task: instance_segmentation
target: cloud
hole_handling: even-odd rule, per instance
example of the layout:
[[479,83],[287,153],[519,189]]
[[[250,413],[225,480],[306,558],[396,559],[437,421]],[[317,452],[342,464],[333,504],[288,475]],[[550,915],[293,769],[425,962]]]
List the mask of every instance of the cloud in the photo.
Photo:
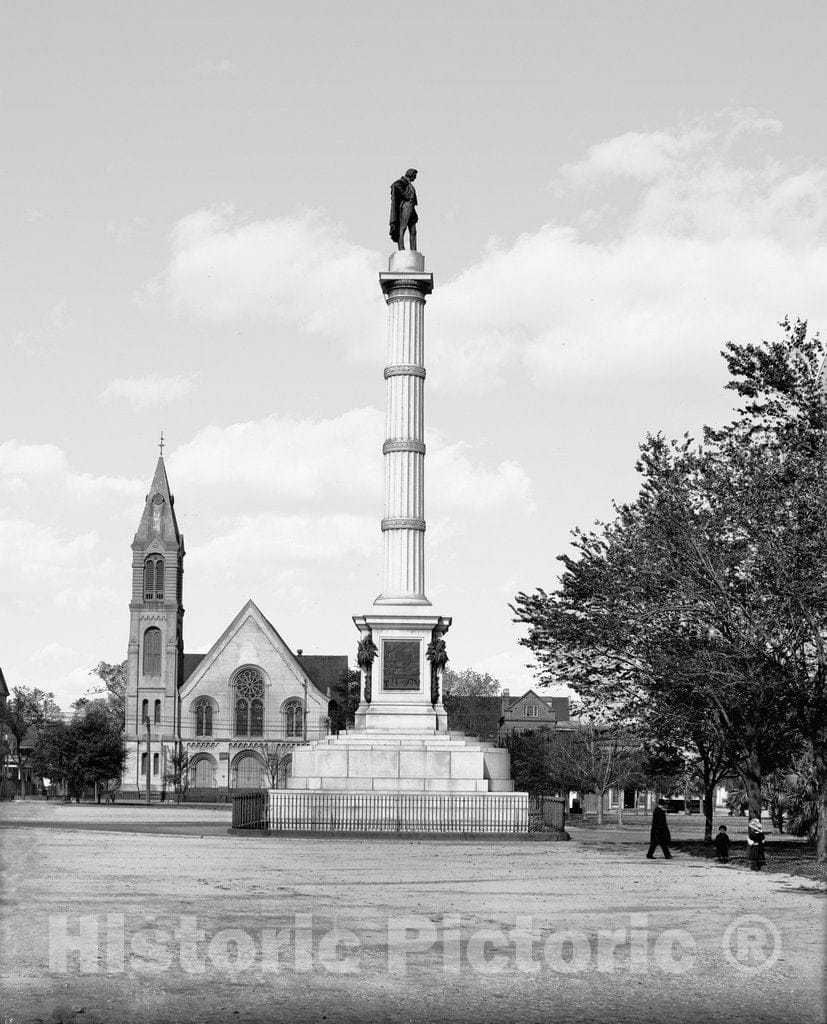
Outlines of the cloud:
[[531,479],[523,468],[517,462],[505,461],[489,468],[473,462],[470,456],[471,448],[465,441],[453,445],[436,447],[426,464],[430,492],[437,508],[451,509],[502,510],[508,507],[527,513],[535,511]]
[[150,375],[142,377],[113,379],[98,396],[100,402],[128,401],[135,409],[141,409],[170,404],[188,395],[195,388],[195,378],[190,375],[167,376]]
[[191,562],[196,565],[226,565],[228,550],[233,552],[233,574],[240,564],[267,572],[273,564],[340,561],[353,554],[367,554],[375,550],[378,527],[376,519],[345,514],[312,517],[261,513],[240,516],[191,554]]
[[367,339],[374,338],[381,353],[383,312],[376,293],[376,273],[381,261],[377,253],[346,242],[340,227],[319,213],[309,212],[302,216],[250,222],[238,217],[231,206],[202,209],[181,219],[171,232],[171,258],[165,275],[153,288],[178,314],[203,322],[258,321],[282,323],[318,339],[341,340],[349,354],[360,355]]
[[[93,531],[74,534],[68,531],[59,530],[52,526],[23,519],[0,519],[0,566],[6,570],[2,573],[10,584],[9,573],[19,580],[20,573],[25,573],[27,578],[58,579],[66,577],[66,573],[85,561],[98,545],[98,535]],[[98,571],[96,566],[92,572]]]
[[[221,428],[208,426],[169,458],[170,472],[178,485],[221,486],[229,495],[244,493],[249,500],[277,498],[312,506],[325,498],[325,510],[332,506],[381,509],[382,469],[381,444],[385,437],[384,415],[376,408],[357,408],[332,419],[300,420],[274,416]],[[524,469],[512,460],[493,465],[482,464],[472,446],[464,442],[447,446],[438,434],[426,434],[429,503],[437,516],[453,509],[472,509],[477,512],[510,509],[520,514],[533,509],[531,481]]]
[[[728,338],[758,338],[787,312],[815,319],[827,313],[823,287],[827,266],[827,168],[800,166],[768,154],[768,141],[781,130],[777,122],[738,112],[666,131],[628,133],[591,147],[583,161],[563,168],[555,190],[582,214],[572,223],[550,220],[536,231],[522,235],[511,246],[492,246],[480,261],[443,290],[439,299],[453,304],[452,330],[459,344],[467,343],[468,325],[480,324],[480,348],[508,352],[511,366],[518,361],[536,386],[558,390],[600,381],[633,388],[680,376],[704,373],[708,380],[720,375],[719,350]],[[464,310],[474,311],[471,322],[459,315]]]
[[46,492],[53,497],[57,493],[63,492],[71,498],[100,501],[109,497],[133,499],[143,494],[144,486],[140,480],[122,477],[101,476],[73,471],[64,452],[58,446],[51,444],[28,445],[14,440],[0,443],[0,484],[9,491],[37,495],[40,491],[42,500]]
[[[718,352],[728,338],[755,338],[788,312],[816,319],[827,311],[823,288],[827,267],[827,167],[796,163],[784,155],[781,123],[749,111],[734,110],[712,118],[646,132],[627,132],[591,146],[582,159],[560,169],[541,226],[508,244],[491,242],[475,264],[441,285],[428,309],[429,364],[437,368],[430,385],[480,394],[519,380],[552,391],[602,380],[658,382],[677,372],[715,378],[720,368]],[[319,212],[275,220],[244,221],[229,207],[202,209],[179,221],[172,232],[170,263],[156,290],[178,314],[213,323],[251,319],[284,324],[299,334],[340,344],[349,357],[377,362],[382,358],[383,310],[376,297],[375,277],[383,262],[380,254],[350,244],[340,228]]]
[[63,661],[67,658],[73,658],[77,656],[78,652],[72,648],[53,642],[29,655],[30,659],[35,662]]

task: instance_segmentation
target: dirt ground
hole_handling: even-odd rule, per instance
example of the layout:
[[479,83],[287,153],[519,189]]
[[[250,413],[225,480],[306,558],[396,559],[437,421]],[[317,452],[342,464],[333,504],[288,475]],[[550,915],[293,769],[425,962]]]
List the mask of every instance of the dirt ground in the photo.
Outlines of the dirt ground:
[[671,862],[644,859],[645,831],[636,829],[599,835],[574,827],[568,843],[281,838],[227,834],[231,809],[68,806],[18,800],[0,807],[3,930],[0,965],[4,1022],[231,1021],[450,1021],[789,1022],[824,1022],[825,886],[784,874],[758,874],[677,853]]

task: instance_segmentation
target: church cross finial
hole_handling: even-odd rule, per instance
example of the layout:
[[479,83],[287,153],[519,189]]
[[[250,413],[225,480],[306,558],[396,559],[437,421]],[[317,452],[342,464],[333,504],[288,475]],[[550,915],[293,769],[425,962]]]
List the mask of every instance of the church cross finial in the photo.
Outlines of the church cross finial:
[[161,430],[160,435],[159,446],[160,456],[163,457],[163,451],[165,443],[163,432]]

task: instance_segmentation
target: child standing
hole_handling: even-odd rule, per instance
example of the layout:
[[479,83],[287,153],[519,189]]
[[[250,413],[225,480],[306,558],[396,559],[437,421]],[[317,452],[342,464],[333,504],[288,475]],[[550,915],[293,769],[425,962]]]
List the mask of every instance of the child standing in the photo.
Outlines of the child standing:
[[755,871],[759,871],[766,862],[764,851],[764,843],[765,839],[761,823],[758,818],[754,818],[748,823],[747,844],[748,857],[751,870]]
[[720,863],[728,863],[729,859],[729,853],[730,841],[726,825],[720,825],[714,843],[716,850],[716,860]]

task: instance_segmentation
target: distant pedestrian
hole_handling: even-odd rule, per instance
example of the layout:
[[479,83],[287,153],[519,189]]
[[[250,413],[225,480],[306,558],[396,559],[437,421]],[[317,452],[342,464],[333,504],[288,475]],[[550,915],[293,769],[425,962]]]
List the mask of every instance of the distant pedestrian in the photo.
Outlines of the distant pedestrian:
[[650,844],[646,859],[653,859],[656,847],[660,846],[666,859],[671,859],[672,856],[669,849],[671,838],[666,816],[666,805],[663,800],[659,800],[653,812],[650,836]]
[[755,871],[759,871],[766,862],[764,850],[764,845],[765,839],[761,823],[758,818],[753,818],[748,822],[747,843],[747,854],[751,870]]
[[716,860],[720,863],[728,863],[729,857],[730,840],[728,835],[727,826],[721,824],[714,842],[716,850]]

